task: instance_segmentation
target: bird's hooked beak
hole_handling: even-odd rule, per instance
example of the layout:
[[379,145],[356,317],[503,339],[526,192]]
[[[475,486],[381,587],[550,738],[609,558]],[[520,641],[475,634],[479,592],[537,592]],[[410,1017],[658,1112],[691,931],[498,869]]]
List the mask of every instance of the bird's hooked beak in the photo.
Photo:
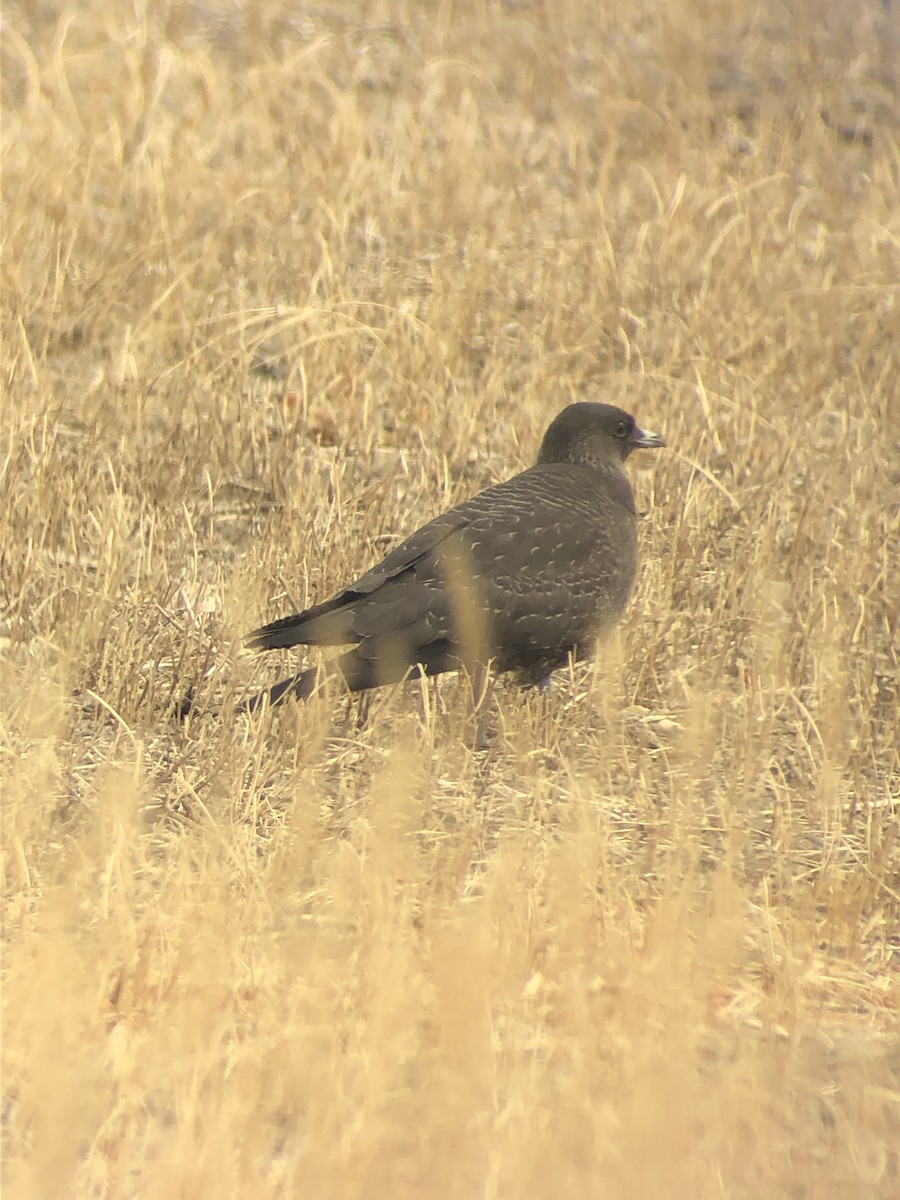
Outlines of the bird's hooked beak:
[[666,443],[664,437],[659,433],[652,431],[642,431],[639,427],[635,426],[629,440],[632,448],[656,448],[665,447]]

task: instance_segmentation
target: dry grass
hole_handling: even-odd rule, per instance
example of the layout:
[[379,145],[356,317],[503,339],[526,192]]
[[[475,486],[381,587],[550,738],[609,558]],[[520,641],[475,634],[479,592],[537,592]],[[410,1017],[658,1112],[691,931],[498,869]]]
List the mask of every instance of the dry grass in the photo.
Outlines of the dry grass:
[[[4,1182],[10,1197],[754,1197],[892,1197],[900,1193],[900,1118],[897,614],[900,163],[896,79],[898,12],[875,3],[650,3],[340,2],[129,6],[4,5],[2,670]],[[238,654],[244,630],[327,592],[444,505],[527,464],[551,415],[575,396],[609,397],[667,435],[671,449],[634,465],[642,522],[642,579],[620,636],[593,668],[577,669],[548,700],[500,688],[491,749],[473,754],[464,735],[465,696],[454,680],[379,696],[363,728],[346,702],[320,700],[253,723],[229,716],[231,702],[288,664]],[[177,728],[165,709],[192,682],[214,715]]]

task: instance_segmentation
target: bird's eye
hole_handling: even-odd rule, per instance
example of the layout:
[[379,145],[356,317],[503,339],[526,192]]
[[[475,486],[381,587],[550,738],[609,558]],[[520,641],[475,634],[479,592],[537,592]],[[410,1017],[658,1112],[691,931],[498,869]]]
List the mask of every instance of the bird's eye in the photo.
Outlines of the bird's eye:
[[615,427],[615,436],[618,438],[623,438],[627,436],[629,432],[629,423],[625,420],[619,420]]

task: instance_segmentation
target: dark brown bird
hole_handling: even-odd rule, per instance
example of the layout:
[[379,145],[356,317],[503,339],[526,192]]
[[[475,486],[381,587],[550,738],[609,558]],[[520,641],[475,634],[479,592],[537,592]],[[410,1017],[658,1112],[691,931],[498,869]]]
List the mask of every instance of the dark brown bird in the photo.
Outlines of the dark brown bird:
[[[351,692],[398,682],[408,674],[434,675],[462,667],[471,670],[489,664],[494,672],[516,672],[525,685],[541,682],[572,655],[584,657],[621,616],[633,587],[637,563],[637,521],[633,492],[623,464],[634,449],[665,446],[660,434],[641,431],[630,414],[605,403],[576,403],[561,411],[546,431],[535,466],[476,495],[423,526],[355,582],[326,602],[253,630],[244,640],[248,649],[265,650],[302,645],[353,645],[332,664]],[[309,668],[245,702],[244,711],[311,694],[319,678],[317,668]]]

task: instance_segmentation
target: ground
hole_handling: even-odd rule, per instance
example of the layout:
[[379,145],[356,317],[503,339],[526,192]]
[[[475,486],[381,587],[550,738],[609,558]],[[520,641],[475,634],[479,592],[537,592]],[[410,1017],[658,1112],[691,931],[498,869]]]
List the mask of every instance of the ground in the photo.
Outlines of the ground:
[[[900,189],[897,6],[824,0],[502,3],[490,0],[122,5],[5,4],[3,12],[2,593],[3,1183],[15,1197],[359,1197],[540,1200],[550,1197],[893,1197],[900,1193],[900,886],[896,567],[900,470]],[[242,653],[246,630],[326,596],[441,508],[529,464],[548,420],[573,399],[608,399],[667,436],[669,449],[630,460],[642,521],[639,583],[622,627],[595,660],[562,673],[549,696],[497,687],[485,747],[471,739],[466,682],[411,683],[377,696],[366,714],[337,694],[249,720],[233,704],[299,660]],[[169,709],[192,686],[198,708],[183,726]]]

